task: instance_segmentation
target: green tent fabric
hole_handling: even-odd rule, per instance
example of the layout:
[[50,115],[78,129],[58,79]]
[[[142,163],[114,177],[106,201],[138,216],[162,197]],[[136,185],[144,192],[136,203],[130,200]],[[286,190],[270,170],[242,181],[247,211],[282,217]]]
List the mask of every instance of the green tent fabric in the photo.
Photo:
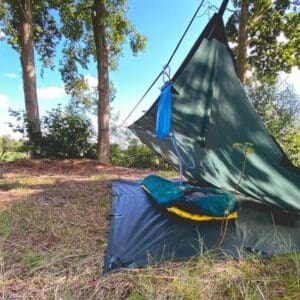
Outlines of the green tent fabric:
[[[209,186],[232,192],[237,203],[238,218],[229,222],[220,251],[224,254],[240,258],[252,253],[264,256],[300,250],[300,171],[291,164],[282,150],[266,129],[262,121],[257,114],[237,76],[234,60],[229,48],[222,19],[222,12],[213,16],[172,79],[172,101],[171,136],[161,140],[155,135],[158,99],[146,113],[130,127],[142,141],[151,147],[165,159],[176,167],[183,161],[193,161],[193,164],[184,164],[184,174],[194,185]],[[118,181],[113,183],[113,198],[111,226],[104,264],[105,272],[127,267],[140,267],[168,260],[181,259],[198,255],[205,251],[216,250],[216,242],[220,236],[220,222],[215,221],[203,222],[195,222],[184,220],[162,210],[140,186],[141,182],[130,182]],[[244,175],[239,185],[239,193],[235,193],[236,187],[241,175],[245,157],[241,149],[232,146],[236,143],[253,143],[254,152],[246,156]],[[224,1],[220,11],[224,11],[228,1]],[[174,136],[180,153],[175,149]]]
[[[177,92],[172,94],[172,112],[171,131],[176,137],[181,149],[183,157],[193,157],[196,167],[192,169],[184,168],[184,174],[191,182],[208,183],[215,187],[229,191],[234,191],[241,175],[244,158],[243,150],[233,147],[235,143],[252,143],[255,151],[247,156],[244,175],[239,187],[239,192],[250,197],[256,201],[275,206],[294,213],[300,215],[300,171],[290,163],[285,154],[269,133],[248,98],[246,93],[237,76],[234,60],[227,43],[223,21],[219,14],[215,14],[172,79],[174,89]],[[129,127],[143,142],[151,147],[170,163],[178,168],[178,159],[170,139],[161,140],[156,137],[155,132],[156,117],[158,101],[156,101],[147,113]]]

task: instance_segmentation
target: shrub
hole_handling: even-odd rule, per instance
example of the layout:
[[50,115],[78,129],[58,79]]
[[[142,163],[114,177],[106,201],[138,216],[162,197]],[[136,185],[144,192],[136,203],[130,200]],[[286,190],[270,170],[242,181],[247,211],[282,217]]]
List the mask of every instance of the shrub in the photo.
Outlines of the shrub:
[[28,153],[25,151],[23,149],[24,142],[22,141],[17,141],[9,137],[3,136],[1,137],[0,138],[0,161],[6,162],[13,161],[19,159],[29,158],[28,157]]
[[126,164],[124,158],[124,154],[125,150],[122,150],[119,144],[115,144],[115,143],[110,145],[110,161],[112,165],[125,166]]
[[[76,110],[73,110],[68,107],[63,109],[60,105],[58,107],[52,110],[45,116],[41,118],[41,123],[42,135],[39,135],[30,141],[28,140],[22,145],[22,151],[34,153],[36,157],[59,158],[96,158],[97,149],[95,144],[90,142],[93,136],[93,133],[91,123],[89,119]],[[20,132],[26,137],[28,130],[28,120],[25,113],[21,111],[10,111],[10,115],[16,119],[15,123],[10,125],[15,132]]]
[[110,161],[112,165],[124,166],[125,167],[148,168],[157,168],[161,170],[173,170],[173,167],[162,159],[161,157],[148,147],[143,144],[138,144],[137,140],[132,140],[129,145],[127,149],[122,150],[119,144],[110,144]]
[[158,158],[157,154],[144,144],[139,144],[135,141],[131,141],[127,149],[122,150],[119,144],[111,144],[110,149],[110,160],[113,165],[125,166],[125,167],[148,168],[153,168],[158,167]]
[[150,168],[157,167],[158,165],[158,158],[156,153],[144,144],[139,144],[135,141],[132,141],[128,147],[124,154],[124,159],[128,167],[146,168]]
[[[30,151],[35,152],[36,156],[50,158],[85,158],[96,159],[97,155],[97,144],[91,142],[93,133],[90,120],[81,113],[75,110],[71,110],[67,108],[63,109],[59,106],[46,114],[46,116],[41,118],[42,136],[38,137],[31,145],[28,140],[23,146],[23,151]],[[170,165],[165,162],[152,150],[144,144],[140,144],[135,140],[131,140],[127,149],[122,149],[120,145],[115,143],[110,145],[110,160],[111,164],[125,167],[148,168],[159,168],[163,170],[168,170],[172,169]],[[19,112],[13,112],[13,115],[19,123],[12,125],[15,131],[26,133],[26,116]],[[124,138],[126,137],[130,140],[129,135],[124,135],[121,140],[124,145]]]
[[42,118],[42,125],[44,133],[38,145],[40,156],[44,157],[63,158],[81,158],[86,157],[91,158],[95,158],[95,146],[90,143],[90,139],[92,138],[92,131],[90,121],[82,116],[73,113],[67,112],[58,107],[58,108],[52,110],[46,117]]

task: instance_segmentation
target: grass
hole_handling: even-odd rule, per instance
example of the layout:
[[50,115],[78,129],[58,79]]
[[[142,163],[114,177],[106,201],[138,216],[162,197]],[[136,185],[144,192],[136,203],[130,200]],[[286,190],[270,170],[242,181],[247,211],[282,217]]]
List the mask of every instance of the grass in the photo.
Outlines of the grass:
[[111,180],[122,178],[144,177],[148,171],[122,168],[105,167],[89,161],[28,161],[5,164],[4,179],[0,180],[0,299],[148,299],[300,299],[300,254],[294,254],[275,256],[267,260],[259,260],[254,256],[246,260],[219,260],[210,255],[205,255],[188,261],[167,263],[139,270],[134,269],[105,276],[101,276],[104,252],[106,247],[109,226],[111,199]]
[[0,212],[0,237],[7,238],[9,234],[10,223],[10,219],[9,210],[7,209],[2,209]]
[[243,260],[239,261],[235,260],[220,261],[211,257],[203,257],[185,262],[160,265],[160,268],[149,268],[146,270],[136,270],[134,274],[130,274],[129,277],[134,277],[133,284],[132,299],[170,299],[174,298],[183,299],[273,299],[286,297],[286,299],[299,299],[300,294],[299,269],[293,262],[293,257],[299,257],[299,255],[294,254],[287,256],[282,256],[274,257],[268,260],[262,261],[254,257],[247,260]]
[[1,160],[0,161],[5,162],[12,162],[16,160],[24,159],[28,159],[29,158],[29,154],[25,152],[11,151],[7,151],[1,156]]
[[158,174],[163,177],[168,178],[179,178],[179,174],[178,171],[174,170],[165,170],[167,171],[162,170],[164,171],[158,171]]

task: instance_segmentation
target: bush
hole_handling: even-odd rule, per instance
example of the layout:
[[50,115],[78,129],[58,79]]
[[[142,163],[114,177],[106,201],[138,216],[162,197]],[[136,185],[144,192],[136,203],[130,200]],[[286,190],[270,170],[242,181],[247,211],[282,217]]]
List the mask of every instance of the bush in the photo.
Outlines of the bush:
[[145,168],[157,168],[159,163],[159,159],[157,154],[152,150],[144,144],[138,144],[136,140],[131,141],[127,149],[123,150],[121,149],[120,145],[116,144],[111,144],[110,149],[110,160],[113,165],[116,165],[128,167]]
[[126,163],[124,159],[124,152],[127,150],[122,150],[119,144],[111,144],[110,147],[110,163],[113,165],[122,166],[126,166]]
[[62,158],[81,158],[85,157],[90,158],[95,158],[95,146],[90,143],[90,139],[92,138],[92,131],[90,122],[88,119],[76,114],[67,112],[58,107],[58,108],[52,110],[46,117],[42,118],[42,126],[44,133],[40,141],[37,146],[39,148],[37,152],[41,157]]
[[4,136],[0,137],[0,161],[4,162],[8,162],[20,159],[28,158],[28,153],[22,149],[24,144],[23,141],[17,141],[8,137]]
[[157,168],[161,170],[170,170],[168,171],[174,170],[172,166],[166,162],[157,154],[147,146],[143,144],[138,144],[136,140],[132,140],[130,143],[128,149],[122,150],[119,144],[110,144],[110,161],[112,165],[122,166],[126,167],[147,168]]
[[298,127],[292,128],[288,131],[286,135],[282,137],[281,141],[280,141],[283,146],[285,151],[287,155],[291,160],[294,164],[296,166],[300,167],[300,126]]
[[[27,140],[22,147],[22,151],[34,153],[35,157],[60,158],[96,158],[97,149],[95,144],[90,142],[93,136],[92,126],[90,120],[75,110],[70,109],[69,107],[63,108],[59,105],[58,107],[52,110],[45,116],[41,118],[40,123],[41,123],[42,135],[36,135],[31,141]],[[10,111],[10,115],[16,119],[16,123],[9,125],[16,132],[20,132],[26,137],[28,130],[28,119],[23,111]]]
[[[69,109],[62,109],[59,105],[58,108],[54,109],[41,119],[42,136],[38,137],[32,145],[28,141],[24,143],[23,150],[29,152],[34,152],[36,156],[48,158],[84,158],[97,159],[97,144],[91,142],[93,134],[90,121],[80,113]],[[144,144],[140,144],[135,140],[131,140],[127,149],[123,150],[119,144],[110,144],[110,161],[112,165],[141,168],[159,168],[163,170],[168,170],[172,167],[163,161],[156,153]],[[19,112],[13,112],[19,123],[14,126],[14,130],[25,133],[26,131],[26,118]]]
[[132,142],[131,142],[124,154],[124,158],[127,163],[128,168],[129,167],[144,168],[150,168],[157,167],[158,165],[158,157],[156,153],[144,144],[139,144],[135,141],[134,141]]

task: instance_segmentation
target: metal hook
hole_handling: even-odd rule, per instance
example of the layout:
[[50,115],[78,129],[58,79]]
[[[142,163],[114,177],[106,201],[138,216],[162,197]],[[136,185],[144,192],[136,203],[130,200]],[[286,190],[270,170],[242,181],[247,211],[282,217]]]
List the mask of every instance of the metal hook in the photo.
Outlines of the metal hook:
[[[163,68],[162,78],[163,78],[164,83],[169,82],[171,79],[171,75],[170,75],[171,73],[170,66],[165,65]],[[165,77],[165,75],[167,77],[167,81]]]

